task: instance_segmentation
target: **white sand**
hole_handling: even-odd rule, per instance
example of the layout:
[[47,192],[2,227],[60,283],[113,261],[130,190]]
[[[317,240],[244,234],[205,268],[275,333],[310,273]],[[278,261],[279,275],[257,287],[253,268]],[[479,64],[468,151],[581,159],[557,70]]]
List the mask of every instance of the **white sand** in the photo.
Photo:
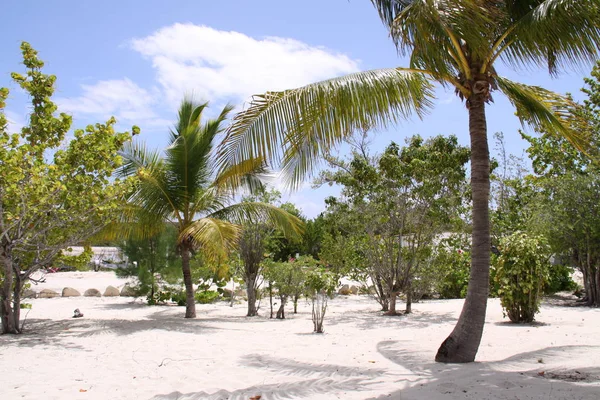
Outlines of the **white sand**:
[[[320,399],[577,399],[600,399],[600,310],[544,305],[535,325],[512,325],[504,321],[498,299],[489,300],[486,328],[476,363],[465,365],[445,365],[432,362],[438,346],[454,326],[462,305],[461,300],[423,302],[413,305],[414,315],[400,317],[382,317],[374,301],[360,295],[332,299],[325,321],[325,335],[312,334],[309,305],[302,300],[299,314],[288,314],[287,320],[268,320],[264,301],[258,318],[245,318],[245,302],[230,308],[227,304],[197,305],[198,319],[183,320],[184,308],[172,306],[150,307],[129,298],[62,298],[26,300],[34,305],[25,322],[26,333],[20,336],[0,335],[0,399],[247,399],[260,394],[261,400],[297,398]],[[58,290],[70,285],[81,291],[93,287],[103,291],[107,285],[121,286],[125,283],[108,273],[60,273],[49,275],[45,286]],[[587,378],[580,383],[548,378],[568,375]],[[80,309],[86,316],[80,319],[70,318],[75,307]]]

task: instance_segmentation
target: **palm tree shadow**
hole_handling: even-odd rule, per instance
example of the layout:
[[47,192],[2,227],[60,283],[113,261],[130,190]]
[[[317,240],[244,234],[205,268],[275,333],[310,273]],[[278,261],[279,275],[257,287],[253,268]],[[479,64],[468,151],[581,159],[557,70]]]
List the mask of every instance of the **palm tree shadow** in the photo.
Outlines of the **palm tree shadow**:
[[244,367],[268,370],[284,375],[303,378],[297,381],[277,384],[258,385],[232,391],[220,390],[214,393],[200,392],[183,394],[179,392],[155,396],[150,400],[198,400],[202,399],[213,400],[227,399],[232,400],[246,400],[250,397],[260,395],[262,400],[271,400],[312,397],[320,395],[340,392],[368,390],[372,380],[386,373],[386,370],[374,368],[362,368],[348,367],[332,364],[314,364],[301,362],[294,360],[255,354],[251,354],[241,357],[240,362]]
[[574,356],[584,356],[600,352],[600,346],[556,346],[528,352],[520,353],[499,361],[464,364],[440,364],[424,358],[424,355],[407,350],[399,341],[384,341],[377,344],[377,351],[389,360],[409,370],[420,378],[410,383],[406,381],[398,382],[400,389],[384,395],[372,398],[368,400],[396,398],[400,399],[451,398],[457,399],[468,398],[503,399],[509,398],[554,399],[597,399],[600,379],[600,367],[561,370],[545,368],[539,360],[563,359]]

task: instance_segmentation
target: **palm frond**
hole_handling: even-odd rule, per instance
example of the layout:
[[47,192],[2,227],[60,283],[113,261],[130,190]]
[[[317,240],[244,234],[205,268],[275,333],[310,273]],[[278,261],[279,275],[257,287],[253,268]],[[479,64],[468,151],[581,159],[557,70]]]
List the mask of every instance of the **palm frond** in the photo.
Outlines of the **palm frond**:
[[556,135],[563,136],[577,148],[582,151],[586,152],[589,145],[589,139],[573,128],[576,116],[573,112],[576,106],[574,102],[570,99],[540,87],[527,85],[514,82],[502,77],[497,77],[497,83],[500,90],[507,96],[509,100],[516,108],[518,117],[521,121],[523,125],[527,125],[536,130],[541,130]]
[[267,224],[282,231],[285,236],[289,238],[299,238],[304,231],[304,223],[301,219],[274,205],[260,202],[241,202],[224,208],[210,215],[211,217],[220,218],[239,224]]
[[559,69],[595,62],[598,58],[598,47],[600,43],[600,0],[547,0],[528,3],[539,3],[514,23],[510,33],[506,37],[500,50],[503,50],[499,55],[502,60],[511,65],[520,66],[531,64],[548,67],[551,74],[556,74]]
[[211,260],[225,260],[229,251],[234,248],[241,230],[240,226],[230,222],[216,218],[206,217],[195,221],[185,229],[181,231],[178,239],[180,243],[189,240],[197,246],[205,257]]
[[156,151],[149,150],[144,142],[135,141],[135,142],[126,142],[119,154],[123,159],[123,164],[117,169],[116,174],[117,177],[128,177],[136,174],[139,168],[146,167],[159,164],[161,159],[160,154]]
[[244,160],[240,164],[228,166],[226,169],[219,171],[213,182],[213,186],[232,193],[236,193],[240,189],[249,191],[250,193],[254,193],[263,188],[269,172],[262,158],[253,158],[255,159]]
[[311,163],[299,163],[299,169],[292,175],[288,174],[291,186],[298,186],[304,176],[311,172],[319,155],[327,153],[333,146],[352,134],[355,129],[385,127],[415,113],[421,118],[432,104],[432,86],[423,74],[389,69],[384,69],[357,73],[309,85],[297,89],[268,93],[254,96],[249,106],[235,117],[218,152],[218,161],[222,170],[241,163],[245,160],[262,158],[271,167],[278,165],[285,153],[285,164],[296,162],[293,155],[298,144],[310,138],[313,143],[310,150],[312,155]]

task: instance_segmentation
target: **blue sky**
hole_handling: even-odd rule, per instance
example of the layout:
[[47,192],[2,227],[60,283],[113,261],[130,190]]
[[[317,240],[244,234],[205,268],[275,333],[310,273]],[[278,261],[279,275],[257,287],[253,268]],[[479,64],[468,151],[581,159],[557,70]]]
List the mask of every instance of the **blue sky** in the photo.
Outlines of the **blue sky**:
[[[21,41],[29,41],[46,63],[45,71],[58,76],[56,97],[61,109],[73,115],[75,128],[102,121],[114,114],[123,130],[135,124],[142,128],[142,139],[157,148],[164,145],[179,101],[186,92],[192,92],[196,98],[210,101],[214,112],[227,103],[240,105],[253,93],[295,87],[314,81],[361,70],[407,65],[407,61],[397,55],[394,47],[370,2],[366,0],[308,0],[297,2],[276,0],[180,1],[139,0],[121,1],[75,1],[71,0],[30,2],[3,0],[2,32],[0,39],[0,85],[12,89],[6,112],[14,130],[25,122],[28,110],[26,99],[10,80],[10,71],[21,71],[19,45]],[[440,89],[435,109],[423,120],[408,121],[388,131],[374,134],[373,149],[379,151],[392,140],[402,143],[405,137],[418,133],[423,136],[455,134],[463,144],[468,145],[467,114],[463,104],[450,92]],[[566,71],[557,79],[550,79],[545,70],[515,71],[500,67],[500,73],[514,80],[542,86],[561,93],[572,92],[578,99],[583,77],[589,72],[587,66],[580,71]],[[520,125],[510,104],[498,94],[488,110],[488,129],[490,136],[497,131],[504,131],[510,153],[521,154],[524,145],[517,133]],[[336,192],[333,188],[309,189],[308,181],[305,189],[284,197],[296,203],[311,218],[323,209],[323,198]]]

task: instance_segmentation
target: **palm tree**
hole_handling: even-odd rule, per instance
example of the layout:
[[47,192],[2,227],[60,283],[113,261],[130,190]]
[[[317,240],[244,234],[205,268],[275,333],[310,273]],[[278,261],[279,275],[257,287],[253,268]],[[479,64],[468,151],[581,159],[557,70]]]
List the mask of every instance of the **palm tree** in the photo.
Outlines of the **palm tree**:
[[[186,318],[196,318],[194,293],[189,259],[194,251],[200,251],[205,259],[223,261],[239,237],[240,222],[250,220],[263,222],[268,221],[292,236],[300,234],[302,222],[294,216],[270,204],[255,202],[232,204],[237,189],[243,186],[254,188],[260,183],[255,173],[263,170],[263,163],[259,160],[249,160],[245,175],[241,175],[230,169],[217,171],[213,150],[215,139],[223,130],[223,124],[232,108],[227,105],[217,118],[201,124],[201,116],[209,103],[197,104],[189,99],[184,99],[179,109],[178,121],[170,133],[169,144],[162,157],[159,152],[148,151],[143,144],[134,144],[125,148],[123,155],[125,161],[119,173],[123,176],[135,176],[135,186],[129,199],[133,216],[138,219],[137,228],[146,229],[149,236],[156,233],[157,221],[167,221],[177,227],[177,245],[182,261],[182,270],[186,293]],[[142,214],[142,223],[138,222]]]
[[400,53],[410,57],[409,67],[366,71],[312,84],[296,89],[255,95],[247,108],[236,117],[219,152],[221,166],[233,166],[249,158],[263,157],[269,165],[280,165],[284,176],[292,187],[297,186],[331,148],[358,129],[387,126],[414,113],[421,118],[432,104],[434,82],[453,89],[466,105],[469,115],[469,129],[471,140],[471,175],[473,210],[472,245],[472,265],[468,293],[459,321],[436,355],[436,360],[444,362],[473,362],[482,336],[487,303],[490,254],[490,241],[488,207],[490,169],[485,108],[495,90],[504,93],[515,107],[522,123],[566,137],[581,149],[587,141],[569,129],[570,100],[540,87],[514,82],[498,75],[494,66],[500,61],[511,67],[546,65],[553,76],[563,67],[596,60],[600,40],[600,0],[372,0]]

